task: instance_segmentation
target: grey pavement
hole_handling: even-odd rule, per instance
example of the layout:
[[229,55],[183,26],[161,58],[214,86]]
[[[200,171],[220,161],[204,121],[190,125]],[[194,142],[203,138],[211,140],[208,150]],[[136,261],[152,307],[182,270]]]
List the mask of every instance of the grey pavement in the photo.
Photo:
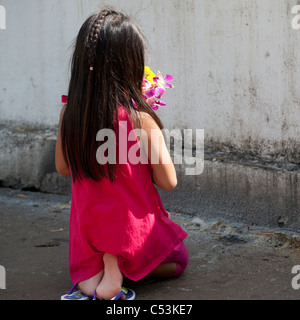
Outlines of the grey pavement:
[[[225,221],[222,217],[211,219],[204,216],[190,216],[174,211],[171,218],[181,225],[189,234],[186,243],[190,252],[190,265],[183,275],[175,279],[161,280],[146,278],[138,282],[125,279],[125,285],[135,290],[137,295],[137,300],[297,300],[300,296],[300,291],[293,288],[292,281],[296,274],[292,274],[292,268],[296,265],[300,265],[300,239],[299,234],[278,229],[271,229],[261,226]],[[67,292],[72,285],[69,275],[68,264],[68,235],[70,204],[70,197],[66,196],[0,188],[0,265],[6,269],[5,285],[7,289],[0,289],[0,300],[59,300],[61,295]],[[296,277],[293,285],[300,283]]]

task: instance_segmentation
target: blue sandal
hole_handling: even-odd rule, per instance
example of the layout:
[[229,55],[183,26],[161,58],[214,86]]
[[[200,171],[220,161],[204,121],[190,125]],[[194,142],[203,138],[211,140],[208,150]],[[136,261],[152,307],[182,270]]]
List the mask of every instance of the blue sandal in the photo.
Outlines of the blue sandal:
[[[136,296],[135,292],[131,289],[128,289],[123,287],[121,292],[118,295],[111,299],[112,300],[120,300],[125,294],[125,299],[123,300],[135,300],[135,296]],[[96,289],[95,291],[93,300],[97,300],[96,293]]]
[[[98,300],[96,296],[96,289],[93,298],[92,296],[83,294],[78,288],[78,284],[75,284],[69,292],[69,293],[62,296],[61,295],[61,300],[92,300]],[[121,292],[118,295],[111,299],[112,300],[120,300],[125,294],[125,299],[123,300],[135,300],[135,296],[136,296],[135,292],[131,289],[128,289],[123,287]]]
[[61,300],[90,300],[94,297],[88,295],[84,295],[78,288],[78,284],[77,284],[72,287],[72,288],[69,292],[69,293],[62,296],[61,295]]
[[124,295],[125,295],[125,299],[123,300],[135,300],[135,296],[136,296],[135,292],[131,289],[125,288],[123,287],[121,292],[115,297],[112,299],[110,300],[118,300],[122,298],[123,296]]

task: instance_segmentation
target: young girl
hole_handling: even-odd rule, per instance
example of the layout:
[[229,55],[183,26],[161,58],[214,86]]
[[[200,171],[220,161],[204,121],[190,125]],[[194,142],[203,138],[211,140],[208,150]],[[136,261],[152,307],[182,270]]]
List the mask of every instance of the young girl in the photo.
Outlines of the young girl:
[[[177,276],[183,272],[188,263],[188,251],[183,241],[188,235],[180,226],[172,222],[162,203],[154,184],[167,191],[173,190],[177,184],[176,173],[162,134],[162,124],[156,114],[145,101],[142,94],[142,86],[145,64],[145,40],[139,28],[128,16],[116,9],[106,8],[88,18],[81,28],[77,38],[73,58],[67,105],[62,109],[56,149],[56,169],[62,176],[72,176],[72,193],[70,225],[69,262],[71,278],[74,285],[73,290],[62,299],[84,299],[88,297],[103,299],[134,299],[134,291],[122,288],[123,276],[136,282],[148,275],[167,278]],[[127,143],[126,151],[140,141],[138,137],[133,141],[127,137],[133,129],[142,128],[147,134],[145,143],[148,147],[144,150],[149,159],[148,165],[144,163],[133,164],[129,161],[101,164],[96,159],[97,150],[107,142],[96,139],[97,133],[102,129],[112,129],[118,138],[121,133],[120,126],[125,124]],[[152,129],[159,133],[159,143],[154,143],[151,138]],[[156,163],[149,163],[153,155],[160,160]],[[120,146],[117,137],[116,153]]]

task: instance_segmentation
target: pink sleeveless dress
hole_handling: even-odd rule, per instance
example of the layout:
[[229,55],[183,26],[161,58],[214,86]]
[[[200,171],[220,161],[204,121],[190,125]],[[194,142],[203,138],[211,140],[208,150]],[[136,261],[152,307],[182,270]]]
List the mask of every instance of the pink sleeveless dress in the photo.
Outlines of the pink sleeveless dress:
[[[134,281],[142,279],[162,263],[187,236],[186,232],[178,225],[169,219],[169,215],[163,205],[160,197],[152,181],[152,169],[150,164],[131,164],[128,160],[127,164],[118,164],[116,170],[117,178],[112,184],[107,178],[97,182],[90,179],[85,179],[80,182],[76,181],[72,186],[72,193],[70,227],[69,258],[70,275],[74,284],[88,279],[94,276],[103,269],[103,254],[108,253],[118,257],[119,267],[124,276]],[[127,136],[133,128],[132,124],[123,108],[119,109],[119,122],[127,124]],[[128,140],[127,151],[138,142]]]

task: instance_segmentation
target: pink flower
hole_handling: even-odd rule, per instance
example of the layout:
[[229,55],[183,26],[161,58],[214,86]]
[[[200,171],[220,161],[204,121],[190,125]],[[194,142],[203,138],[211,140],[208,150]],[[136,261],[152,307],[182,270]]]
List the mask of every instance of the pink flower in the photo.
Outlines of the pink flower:
[[162,75],[158,70],[157,75],[157,76],[153,78],[153,81],[159,85],[160,86],[166,88],[173,88],[173,85],[169,83],[169,82],[173,81],[173,77],[170,75],[166,75],[166,76],[164,79]]
[[145,78],[143,83],[142,90],[144,98],[149,105],[153,110],[157,110],[160,108],[158,107],[166,106],[166,102],[161,100],[161,99],[165,92],[165,88],[173,88],[173,85],[169,83],[174,79],[171,75],[167,75],[164,79],[162,75],[158,70],[157,76],[153,77],[153,81],[149,80],[150,79]]

